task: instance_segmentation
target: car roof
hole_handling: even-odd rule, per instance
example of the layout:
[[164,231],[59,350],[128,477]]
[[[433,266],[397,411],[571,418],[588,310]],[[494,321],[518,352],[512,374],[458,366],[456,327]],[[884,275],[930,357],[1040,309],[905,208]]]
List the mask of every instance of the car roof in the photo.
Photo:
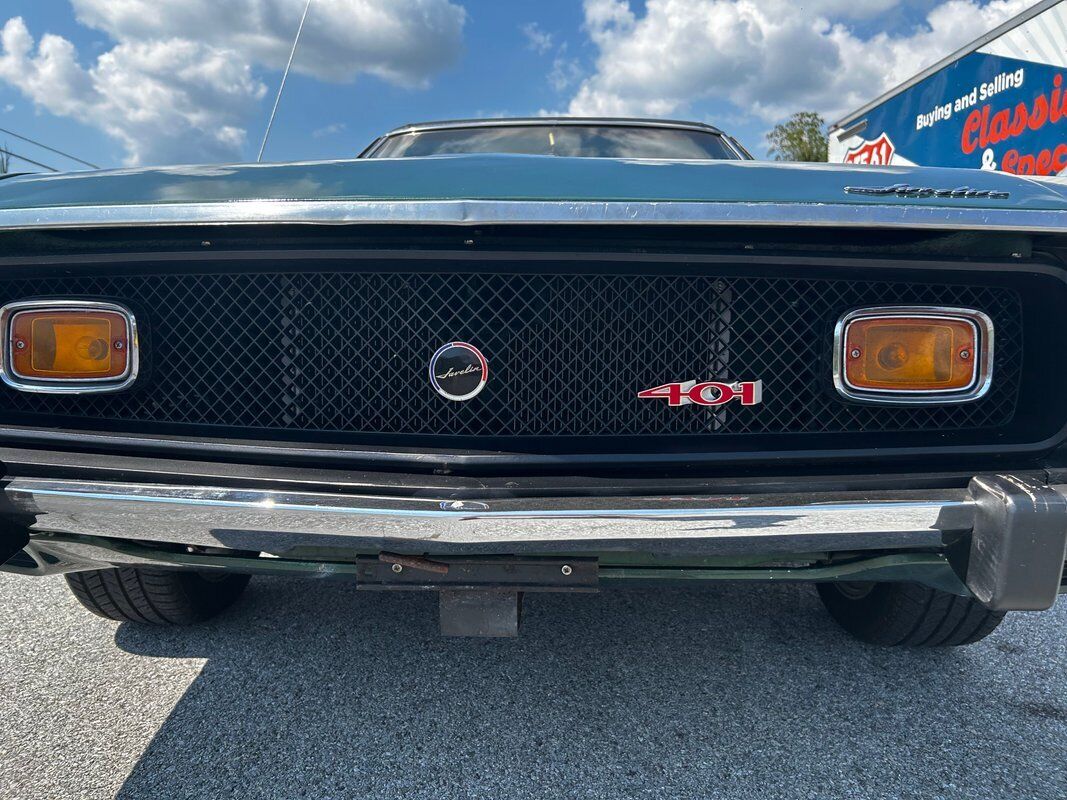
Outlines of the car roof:
[[617,117],[536,116],[538,117],[522,117],[467,119],[432,121],[405,124],[387,132],[382,138],[405,133],[438,130],[459,129],[477,127],[587,125],[602,125],[693,130],[723,135],[723,130],[706,123],[676,120]]

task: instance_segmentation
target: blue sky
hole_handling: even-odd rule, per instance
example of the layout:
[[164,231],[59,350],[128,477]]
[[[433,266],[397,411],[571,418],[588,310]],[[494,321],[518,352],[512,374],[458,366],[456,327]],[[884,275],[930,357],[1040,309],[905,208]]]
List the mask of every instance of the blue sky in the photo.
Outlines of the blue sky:
[[[266,161],[350,157],[379,133],[407,121],[556,112],[676,117],[708,121],[730,130],[760,156],[768,127],[795,110],[818,110],[829,118],[850,110],[1030,5],[1033,0],[814,0],[802,3],[787,0],[616,0],[315,0],[268,148]],[[6,0],[0,18],[0,126],[102,165],[254,160],[303,0]],[[78,166],[0,132],[0,142],[16,152],[64,169]]]

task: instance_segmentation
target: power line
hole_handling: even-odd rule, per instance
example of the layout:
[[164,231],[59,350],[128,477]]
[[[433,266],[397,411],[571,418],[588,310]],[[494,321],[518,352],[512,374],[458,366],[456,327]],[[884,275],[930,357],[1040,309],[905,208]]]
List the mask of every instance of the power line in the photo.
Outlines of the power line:
[[45,169],[49,170],[49,171],[58,173],[60,170],[18,154],[4,147],[0,148],[0,152],[6,153],[9,156]]
[[261,163],[267,142],[278,108],[288,73],[292,64],[301,34],[312,0],[307,0],[293,43],[289,58],[281,80],[274,104],[263,139],[257,159],[257,163]]
[[3,128],[0,128],[0,132],[4,133],[67,158],[95,169],[100,169],[99,166],[81,159],[59,150],[43,144],[37,141]]

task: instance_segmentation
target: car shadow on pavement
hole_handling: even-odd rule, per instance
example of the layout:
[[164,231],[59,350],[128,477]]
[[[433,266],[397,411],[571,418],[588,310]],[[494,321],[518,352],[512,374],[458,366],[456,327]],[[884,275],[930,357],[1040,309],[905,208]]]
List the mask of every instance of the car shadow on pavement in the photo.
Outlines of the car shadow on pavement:
[[119,794],[120,798],[313,797],[762,797],[1030,797],[1028,779],[1044,787],[1062,769],[1064,720],[1026,712],[1026,702],[1048,705],[1047,691],[1012,685],[1012,661],[1027,649],[1026,635],[1012,639],[1020,652],[997,649],[997,634],[974,647],[952,651],[874,649],[852,641],[829,621],[810,586],[719,585],[697,590],[608,590],[596,595],[528,595],[521,638],[500,640],[439,638],[433,594],[357,592],[342,580],[257,579],[235,608],[209,625],[177,630],[121,625],[115,637],[121,649],[144,656],[205,658],[203,668],[144,752]]

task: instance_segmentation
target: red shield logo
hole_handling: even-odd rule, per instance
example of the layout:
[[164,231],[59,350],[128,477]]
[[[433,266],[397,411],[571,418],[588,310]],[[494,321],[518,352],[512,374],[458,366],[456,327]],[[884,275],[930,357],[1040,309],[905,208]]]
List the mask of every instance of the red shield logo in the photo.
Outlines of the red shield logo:
[[882,133],[878,138],[872,141],[864,141],[858,146],[847,151],[843,163],[877,165],[890,165],[896,149],[886,133]]

